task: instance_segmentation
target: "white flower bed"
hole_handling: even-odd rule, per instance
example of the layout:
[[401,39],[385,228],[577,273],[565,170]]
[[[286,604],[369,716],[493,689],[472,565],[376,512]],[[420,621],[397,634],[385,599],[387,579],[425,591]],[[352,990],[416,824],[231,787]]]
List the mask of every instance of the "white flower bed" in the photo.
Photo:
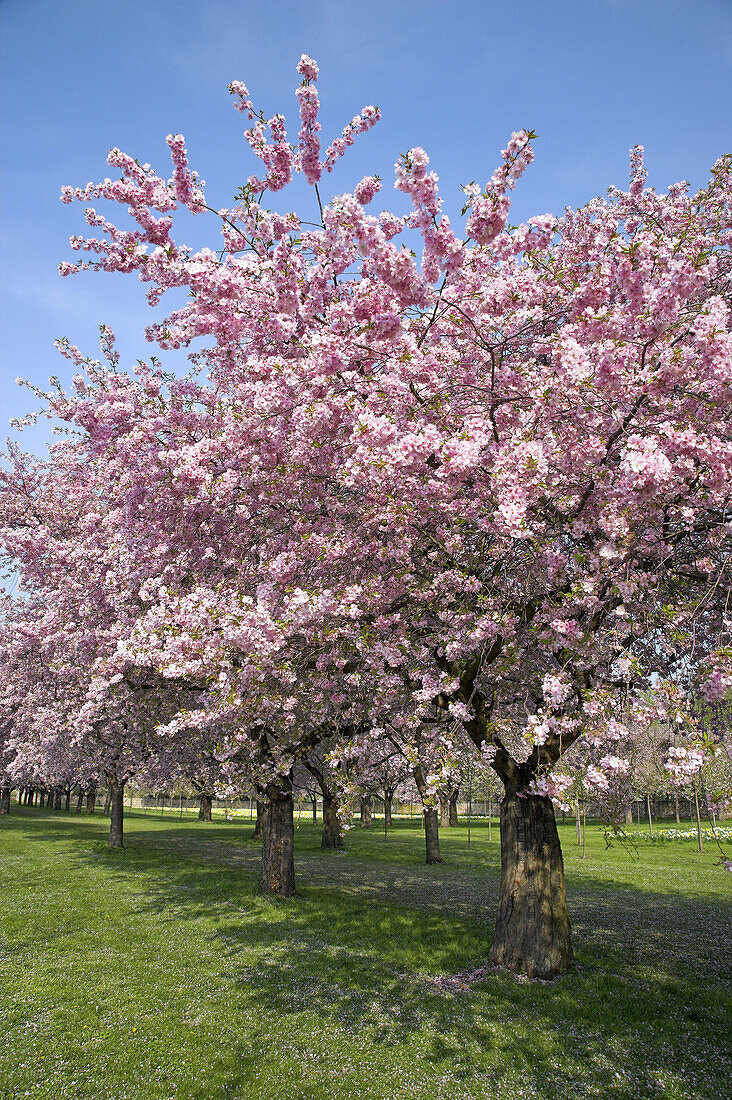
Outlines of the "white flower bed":
[[[655,830],[652,835],[649,831],[638,831],[628,834],[634,838],[653,842],[671,840],[697,840],[697,829],[684,829],[668,828]],[[710,828],[702,829],[702,839],[732,842],[732,827],[718,827],[714,831]]]

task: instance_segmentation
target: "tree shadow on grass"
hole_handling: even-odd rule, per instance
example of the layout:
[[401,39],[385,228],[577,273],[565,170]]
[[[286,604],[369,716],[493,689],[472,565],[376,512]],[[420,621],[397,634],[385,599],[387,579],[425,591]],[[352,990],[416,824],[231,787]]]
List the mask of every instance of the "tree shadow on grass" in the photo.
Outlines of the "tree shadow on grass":
[[[587,873],[569,884],[578,964],[574,972],[553,984],[521,983],[504,972],[492,971],[470,991],[452,992],[440,988],[433,978],[480,964],[486,957],[499,879],[498,858],[476,852],[450,865],[431,867],[412,863],[378,861],[373,847],[344,856],[315,849],[312,835],[297,849],[298,897],[287,903],[257,897],[258,848],[226,826],[201,829],[187,822],[178,829],[152,827],[132,836],[126,853],[91,852],[81,842],[71,850],[78,863],[101,862],[111,877],[144,882],[144,895],[135,903],[140,911],[177,924],[206,919],[208,938],[220,946],[220,981],[267,1019],[313,1020],[306,1046],[293,1039],[293,1056],[306,1062],[315,1046],[337,1032],[375,1052],[403,1049],[418,1060],[426,1083],[430,1074],[469,1086],[468,1096],[494,1097],[506,1088],[528,1087],[533,1095],[560,1100],[571,1097],[683,1097],[718,1100],[732,1075],[727,1038],[730,1021],[727,979],[732,971],[729,930],[732,905],[630,886],[614,889]],[[231,1096],[245,1093],[252,1045],[234,1043],[228,1053]],[[54,836],[55,828],[33,830],[39,840]],[[274,1057],[265,1033],[261,1057]],[[193,1083],[191,1099],[209,1100]]]

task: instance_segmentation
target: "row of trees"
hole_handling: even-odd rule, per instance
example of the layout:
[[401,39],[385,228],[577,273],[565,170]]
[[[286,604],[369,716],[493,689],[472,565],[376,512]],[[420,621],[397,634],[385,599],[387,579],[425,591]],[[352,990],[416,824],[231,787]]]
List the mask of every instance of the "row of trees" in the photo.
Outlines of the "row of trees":
[[[532,133],[516,131],[485,187],[466,186],[462,233],[453,230],[424,150],[410,149],[395,168],[404,212],[366,213],[382,184],[374,175],[324,202],[320,189],[351,143],[379,119],[368,106],[321,152],[316,63],[304,55],[298,66],[299,135],[288,143],[284,117],[260,114],[240,81],[229,89],[250,123],[245,136],[261,165],[227,209],[211,208],[179,134],[169,136],[171,178],[113,148],[107,162],[121,177],[62,191],[63,201],[81,200],[95,236],[71,238],[80,261],[61,265],[62,275],[89,269],[139,276],[154,307],[168,291],[179,304],[146,331],[161,349],[192,347],[187,376],[166,374],[157,358],[123,371],[110,329],[102,328],[102,360],[91,360],[65,341],[58,346],[77,371],[69,394],[55,381],[40,403],[66,432],[43,461],[10,447],[3,477],[2,530],[8,569],[20,574],[19,597],[3,601],[3,748],[12,770],[105,779],[112,799],[112,844],[121,844],[124,785],[180,775],[205,790],[256,791],[264,807],[262,889],[286,895],[294,891],[292,796],[295,771],[309,763],[312,780],[327,767],[339,799],[354,799],[386,760],[408,769],[423,802],[428,858],[439,858],[437,809],[441,782],[463,756],[490,767],[501,784],[501,891],[490,957],[498,964],[541,978],[565,972],[573,955],[554,804],[574,779],[559,763],[571,756],[585,790],[599,797],[626,777],[638,729],[661,729],[657,758],[672,782],[686,783],[718,749],[724,700],[731,684],[729,593],[732,355],[730,328],[731,156],[715,163],[709,185],[694,195],[681,183],[661,195],[646,187],[641,148],[631,151],[631,185],[574,211],[509,226],[510,193],[533,156]],[[174,217],[181,212],[220,223],[220,247],[193,249],[173,239]],[[299,172],[312,188],[313,205],[304,218],[264,204]],[[122,223],[88,205],[98,199],[122,205]]]
[[[383,816],[385,832],[392,828],[395,803],[400,814],[438,810],[440,828],[457,827],[461,816],[492,816],[500,801],[502,787],[491,767],[482,760],[471,744],[464,740],[462,754],[453,749],[449,763],[442,768],[437,787],[428,795],[421,795],[408,756],[395,752],[394,742],[384,741],[368,768],[350,769],[346,776],[330,765],[330,745],[323,743],[303,756],[292,771],[292,794],[295,805],[312,804],[313,823],[318,822],[318,807],[322,807],[322,848],[343,847],[344,833],[356,824],[365,829],[372,826],[374,809]],[[719,751],[688,783],[670,782],[669,771],[660,765],[658,743],[668,739],[657,725],[637,730],[634,738],[625,740],[628,768],[599,792],[588,788],[583,760],[572,750],[563,761],[563,778],[568,786],[554,800],[564,814],[589,815],[620,831],[629,824],[645,821],[652,827],[660,804],[660,815],[706,819],[714,826],[717,816],[724,816],[732,786],[732,724],[727,720],[717,736]],[[131,806],[133,793],[143,798],[174,802],[189,803],[192,795],[197,801],[200,821],[211,821],[214,801],[245,801],[257,806],[256,838],[260,836],[263,805],[255,788],[247,788],[245,772],[234,788],[222,769],[211,765],[205,775],[180,766],[169,756],[140,772],[136,778],[150,785],[128,788]],[[98,785],[104,774],[85,782],[70,778],[65,768],[59,783],[54,760],[45,762],[37,750],[29,762],[12,761],[2,772],[0,813],[9,813],[11,792],[18,784],[18,803],[69,812],[73,798],[76,812],[96,813]],[[103,813],[109,814],[112,799],[107,791]]]

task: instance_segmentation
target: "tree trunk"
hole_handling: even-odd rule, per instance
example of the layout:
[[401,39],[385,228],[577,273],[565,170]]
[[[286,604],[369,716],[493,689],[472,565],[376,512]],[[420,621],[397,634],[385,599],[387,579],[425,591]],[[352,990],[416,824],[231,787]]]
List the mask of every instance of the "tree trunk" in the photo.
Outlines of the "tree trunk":
[[459,790],[454,790],[449,797],[449,825],[452,827],[457,827],[459,823],[458,816],[458,802]]
[[65,792],[65,801],[64,808],[66,812],[70,812],[71,794],[71,785],[67,785]]
[[650,794],[647,792],[646,797],[647,810],[649,825],[650,835],[653,836],[653,817],[651,807],[651,801]]
[[362,828],[372,828],[372,795],[368,795],[361,798],[360,803],[360,824]]
[[292,784],[290,777],[285,777],[274,783],[268,784],[266,789],[267,801],[264,808],[262,825],[263,843],[259,892],[286,898],[293,896],[295,892],[294,851],[294,830]]
[[442,859],[440,853],[438,815],[436,808],[424,808],[424,824],[426,847],[426,864],[442,863]]
[[392,824],[392,795],[384,798],[385,827],[391,828]]
[[496,924],[490,955],[492,963],[532,978],[550,979],[567,972],[572,963],[571,929],[567,905],[562,855],[551,798],[532,796],[519,797],[514,793],[507,793],[500,805],[501,850],[501,882]]
[[79,783],[78,791],[76,807],[76,813],[81,813],[82,811],[84,799],[84,791],[83,786]]
[[10,786],[3,786],[0,795],[0,815],[5,815],[10,812],[11,792]]
[[256,801],[256,821],[253,833],[252,834],[252,839],[262,839],[262,824],[265,807],[263,803],[259,800]]
[[62,810],[62,799],[63,793],[61,787],[55,787],[54,806],[54,810]]
[[633,816],[632,805],[626,811],[625,817],[625,821],[626,825],[633,825]]
[[97,785],[96,783],[90,783],[87,788],[86,797],[86,810],[87,814],[91,815],[95,814]]
[[698,850],[703,852],[703,845],[701,821],[698,798],[698,793],[695,782],[693,785],[694,795],[694,799],[696,814],[697,830]]
[[124,848],[123,840],[124,790],[124,783],[120,783],[115,780],[108,780],[110,804],[110,824],[109,845],[110,849]]
[[678,795],[674,792],[674,799],[675,819],[677,824],[681,823],[679,806],[679,802]]
[[332,848],[341,849],[344,845],[337,811],[338,807],[337,800],[328,794],[323,795],[323,829],[321,843],[323,849]]
[[103,812],[105,816],[108,816],[110,812],[111,799],[111,795],[109,789],[107,789],[104,806]]
[[311,799],[312,804],[313,824],[317,824],[317,798]]
[[445,828],[450,826],[449,811],[449,802],[447,797],[441,794],[438,795],[439,800],[440,810],[439,821],[440,827]]
[[200,804],[198,818],[202,821],[208,822],[212,821],[212,804],[213,800],[211,795],[207,793],[202,793],[200,797]]

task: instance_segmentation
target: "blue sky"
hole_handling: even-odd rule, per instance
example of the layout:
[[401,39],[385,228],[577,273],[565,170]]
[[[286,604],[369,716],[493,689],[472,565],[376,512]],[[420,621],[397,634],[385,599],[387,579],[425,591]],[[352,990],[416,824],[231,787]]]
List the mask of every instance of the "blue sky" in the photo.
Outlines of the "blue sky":
[[[80,205],[64,206],[57,201],[61,184],[81,185],[107,175],[106,152],[114,144],[169,175],[166,133],[184,133],[192,165],[206,179],[209,202],[225,206],[255,165],[241,134],[244,118],[232,109],[227,83],[242,78],[267,115],[283,110],[296,132],[295,64],[304,51],[320,63],[323,139],[327,143],[365,103],[379,106],[383,120],[353,148],[329,180],[335,193],[351,188],[366,172],[385,177],[384,202],[400,206],[390,187],[395,159],[406,148],[420,144],[429,152],[451,216],[460,211],[462,183],[488,178],[511,131],[523,126],[537,130],[536,159],[517,188],[512,221],[582,203],[627,179],[628,147],[644,143],[651,184],[660,189],[680,178],[702,185],[715,158],[732,148],[732,0],[360,0],[272,0],[265,4],[239,0],[0,0],[2,311],[0,319],[0,406],[3,437],[10,417],[28,412],[34,398],[13,384],[19,374],[42,387],[50,374],[69,375],[52,342],[64,335],[89,354],[97,354],[99,323],[114,327],[124,364],[152,354],[142,330],[156,315],[144,302],[143,287],[133,278],[89,273],[61,280],[56,265],[71,256],[67,240],[85,229]],[[188,244],[217,243],[216,224],[196,219]],[[306,210],[311,197],[298,188],[278,195],[280,208]],[[45,424],[23,433],[26,448],[41,451],[50,434]]]

